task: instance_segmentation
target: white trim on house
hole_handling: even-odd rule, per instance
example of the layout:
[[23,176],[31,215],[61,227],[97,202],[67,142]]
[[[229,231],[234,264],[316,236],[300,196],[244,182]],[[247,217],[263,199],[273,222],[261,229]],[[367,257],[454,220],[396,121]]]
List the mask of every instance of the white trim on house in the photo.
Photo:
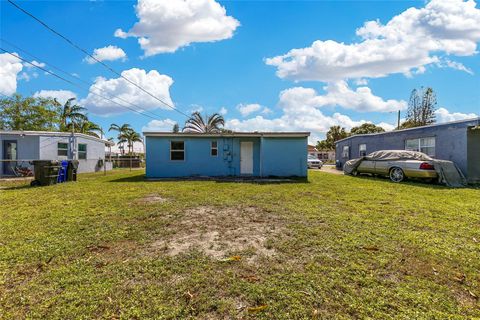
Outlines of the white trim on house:
[[216,137],[220,138],[227,137],[225,138],[238,137],[292,137],[297,138],[310,136],[310,132],[245,132],[223,133],[183,133],[161,132],[142,132],[145,137],[149,136],[158,137],[174,137],[178,138],[191,137]]

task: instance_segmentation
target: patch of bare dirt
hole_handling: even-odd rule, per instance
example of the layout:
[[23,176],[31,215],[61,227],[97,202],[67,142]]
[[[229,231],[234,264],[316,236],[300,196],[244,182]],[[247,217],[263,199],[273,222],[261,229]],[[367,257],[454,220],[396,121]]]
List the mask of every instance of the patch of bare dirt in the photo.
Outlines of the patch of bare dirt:
[[279,218],[253,207],[223,208],[205,207],[203,206],[187,210],[182,217],[178,218],[178,223],[172,225],[176,232],[167,238],[158,240],[153,243],[153,249],[164,249],[168,255],[174,256],[188,251],[192,249],[200,250],[209,256],[218,259],[228,257],[235,253],[243,251],[253,260],[259,256],[271,256],[275,254],[275,250],[268,244],[268,240],[273,240],[275,236],[278,236],[283,227]]
[[162,203],[167,201],[168,199],[165,198],[157,194],[151,194],[139,199],[138,198],[136,202],[142,204],[143,204]]

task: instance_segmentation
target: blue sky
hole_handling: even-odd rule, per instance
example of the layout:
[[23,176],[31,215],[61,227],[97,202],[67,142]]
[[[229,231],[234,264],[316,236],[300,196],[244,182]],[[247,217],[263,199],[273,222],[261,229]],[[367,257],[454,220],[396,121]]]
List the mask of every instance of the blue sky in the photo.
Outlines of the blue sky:
[[[230,128],[237,130],[312,131],[312,140],[322,138],[330,125],[338,124],[348,128],[368,120],[390,130],[396,121],[395,110],[401,109],[404,115],[410,91],[421,86],[432,86],[438,95],[438,121],[455,120],[480,115],[480,62],[477,45],[480,40],[480,8],[475,2],[458,0],[442,1],[233,1],[196,0],[196,5],[178,0],[152,2],[145,0],[138,4],[132,1],[21,1],[20,5],[93,54],[95,49],[111,47],[98,56],[106,63],[140,85],[185,113],[200,110],[204,113],[222,112]],[[101,94],[114,99],[119,96],[147,110],[156,121],[95,97],[88,91],[70,85],[0,54],[0,71],[9,79],[0,85],[0,92],[9,95],[16,91],[25,95],[53,95],[63,99],[68,94],[57,90],[70,90],[89,111],[90,118],[107,129],[111,123],[131,123],[135,129],[169,130],[174,122],[184,124],[185,116],[165,108],[97,63],[88,63],[84,55],[5,1],[1,1],[1,37],[38,58],[34,59],[2,40],[1,47],[31,61],[35,60],[49,69],[54,65],[102,89]],[[142,38],[150,40],[142,47],[137,40]]]

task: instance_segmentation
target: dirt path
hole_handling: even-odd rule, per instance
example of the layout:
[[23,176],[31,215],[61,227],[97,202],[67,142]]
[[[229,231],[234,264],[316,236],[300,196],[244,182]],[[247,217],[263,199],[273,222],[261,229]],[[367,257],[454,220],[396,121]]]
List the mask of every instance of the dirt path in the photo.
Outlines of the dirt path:
[[338,170],[332,165],[325,165],[318,171],[326,172],[339,175],[343,175],[344,174],[342,170]]

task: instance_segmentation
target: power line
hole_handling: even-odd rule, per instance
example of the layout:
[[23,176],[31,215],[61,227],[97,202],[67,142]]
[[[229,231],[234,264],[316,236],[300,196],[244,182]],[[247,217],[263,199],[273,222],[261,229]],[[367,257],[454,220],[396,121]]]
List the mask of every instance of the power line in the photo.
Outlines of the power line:
[[[26,63],[47,73],[80,89],[85,90],[85,88],[83,88],[77,84],[51,71],[35,64],[19,56],[4,49],[0,47],[0,50]],[[105,97],[99,94],[92,91],[88,91],[91,93],[103,99],[107,100],[120,106],[128,109],[132,111],[137,113],[155,120],[158,120],[158,118],[153,117],[147,114],[141,112],[137,110],[121,104],[107,97]]]
[[[68,72],[60,68],[55,66],[50,63],[45,62],[45,60],[40,58],[17,46],[4,38],[0,38],[0,41],[4,42],[14,48],[39,61],[43,62],[47,65],[63,74],[67,75],[69,77],[86,85],[86,86],[90,86],[94,88],[107,94],[110,94],[105,90],[95,85],[92,85],[88,82],[84,80],[79,77],[74,76]],[[115,97],[115,98],[134,107],[134,108],[138,108],[141,112],[145,113],[147,112],[152,115],[156,117],[161,118],[161,116],[154,113],[141,107],[118,96]],[[89,91],[89,89],[84,89]]]
[[11,0],[6,0],[11,4],[19,10],[25,14],[29,16],[50,31],[61,38],[69,44],[75,48],[88,56],[95,61],[103,66],[111,72],[133,85],[161,103],[175,111],[189,118],[190,116],[173,106],[159,98],[142,87],[129,79],[103,62],[92,55],[86,50],[81,47],[68,38],[57,31],[35,16],[18,5]]

